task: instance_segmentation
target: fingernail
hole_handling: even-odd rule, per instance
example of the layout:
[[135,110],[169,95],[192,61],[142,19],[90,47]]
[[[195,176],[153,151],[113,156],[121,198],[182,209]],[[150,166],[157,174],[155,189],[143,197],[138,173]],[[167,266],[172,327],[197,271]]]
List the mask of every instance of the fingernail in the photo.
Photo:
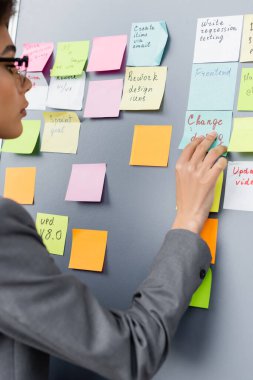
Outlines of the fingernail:
[[216,137],[217,136],[217,132],[215,131],[213,131],[208,134],[211,136]]

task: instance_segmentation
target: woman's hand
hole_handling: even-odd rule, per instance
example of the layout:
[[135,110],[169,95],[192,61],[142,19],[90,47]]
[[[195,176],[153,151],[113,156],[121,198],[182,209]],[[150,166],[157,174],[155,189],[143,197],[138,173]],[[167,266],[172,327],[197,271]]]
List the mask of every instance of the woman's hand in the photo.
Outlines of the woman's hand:
[[212,132],[205,138],[200,136],[186,146],[178,160],[176,166],[176,188],[177,210],[177,214],[171,229],[187,229],[196,233],[200,233],[207,218],[214,199],[214,191],[216,182],[220,174],[227,167],[227,159],[219,156],[226,152],[227,148],[223,146],[218,146],[208,151],[217,136],[216,132]]

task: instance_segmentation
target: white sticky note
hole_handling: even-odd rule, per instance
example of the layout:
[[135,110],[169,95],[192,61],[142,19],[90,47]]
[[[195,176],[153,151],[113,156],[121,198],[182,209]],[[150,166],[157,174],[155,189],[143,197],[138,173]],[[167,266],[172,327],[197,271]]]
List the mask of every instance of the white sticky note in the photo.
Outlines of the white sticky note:
[[38,73],[27,73],[27,75],[28,79],[32,82],[32,86],[31,90],[26,93],[26,98],[29,103],[29,105],[26,109],[33,110],[45,110],[46,106],[46,102],[48,93],[48,85],[46,80],[44,76],[41,72],[36,72]]
[[240,210],[247,211],[253,211],[253,161],[235,161],[233,162],[228,162],[228,163],[225,192],[224,205],[224,209]]
[[196,38],[195,43],[194,58],[193,62],[196,63],[223,62],[234,62],[239,60],[241,38],[242,30],[243,18],[242,14],[237,16],[213,17],[199,18],[197,24]]
[[51,77],[49,88],[47,103],[47,107],[58,109],[77,110],[81,110],[83,105],[83,100],[85,84],[86,76],[84,72],[81,76],[61,77]]

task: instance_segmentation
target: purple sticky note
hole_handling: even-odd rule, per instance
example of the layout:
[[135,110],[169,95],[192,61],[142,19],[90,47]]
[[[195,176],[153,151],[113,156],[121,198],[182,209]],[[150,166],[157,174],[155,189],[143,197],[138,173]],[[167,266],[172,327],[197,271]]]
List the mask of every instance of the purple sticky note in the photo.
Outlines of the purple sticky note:
[[123,56],[126,48],[127,40],[127,35],[118,35],[116,36],[97,37],[93,39],[92,49],[87,68],[87,72],[102,71],[119,70],[121,67]]
[[104,182],[106,170],[106,163],[101,163],[97,164],[72,164],[72,170],[65,199],[67,201],[77,201],[96,202],[100,202],[101,200]]
[[113,80],[91,81],[89,83],[88,91],[84,113],[84,117],[96,118],[111,117],[119,117],[121,97],[123,86],[123,79],[115,79]]

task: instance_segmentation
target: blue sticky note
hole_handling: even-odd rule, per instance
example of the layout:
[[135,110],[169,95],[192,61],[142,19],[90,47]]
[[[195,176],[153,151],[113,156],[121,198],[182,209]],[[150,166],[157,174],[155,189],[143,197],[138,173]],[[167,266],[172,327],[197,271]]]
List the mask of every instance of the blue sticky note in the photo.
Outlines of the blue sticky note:
[[217,138],[211,147],[212,148],[218,145],[223,145],[228,146],[229,143],[232,124],[232,111],[187,111],[186,113],[184,134],[179,146],[179,149],[183,149],[188,143],[192,141],[197,137],[202,135],[206,136],[209,132],[216,131],[217,133]]
[[233,110],[238,64],[237,62],[230,62],[226,63],[197,64],[193,64],[192,70],[190,91],[188,105],[188,110]]
[[164,49],[166,45],[168,37],[168,32],[167,27],[165,21],[156,22],[134,23],[132,24],[131,33],[127,63],[128,66],[159,66],[163,55]]

